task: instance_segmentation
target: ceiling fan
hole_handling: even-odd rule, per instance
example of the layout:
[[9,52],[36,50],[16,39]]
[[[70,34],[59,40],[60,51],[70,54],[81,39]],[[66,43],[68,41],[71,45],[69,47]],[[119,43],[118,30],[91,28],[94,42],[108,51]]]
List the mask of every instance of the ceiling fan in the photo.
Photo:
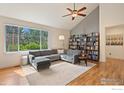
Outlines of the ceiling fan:
[[62,17],[70,16],[71,15],[72,16],[72,20],[74,20],[76,16],[80,16],[85,17],[87,15],[79,12],[81,12],[87,9],[85,8],[87,7],[84,7],[78,10],[75,9],[75,4],[74,2],[74,6],[73,10],[69,8],[66,9],[71,13],[63,16]]

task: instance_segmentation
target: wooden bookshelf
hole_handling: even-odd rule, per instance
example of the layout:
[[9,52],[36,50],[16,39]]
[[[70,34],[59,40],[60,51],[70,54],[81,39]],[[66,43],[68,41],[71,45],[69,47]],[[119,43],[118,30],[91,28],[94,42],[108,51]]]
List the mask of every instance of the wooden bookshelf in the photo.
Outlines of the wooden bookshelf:
[[81,50],[81,52],[82,54],[87,55],[88,59],[88,60],[99,61],[99,33],[93,32],[95,33],[86,34],[76,35],[72,35],[69,40],[69,49],[76,49]]
[[87,51],[88,59],[91,60],[95,61],[99,61],[99,33],[89,33],[91,34],[87,34]]
[[78,49],[78,38],[80,38],[75,35],[72,35],[69,40],[69,49]]

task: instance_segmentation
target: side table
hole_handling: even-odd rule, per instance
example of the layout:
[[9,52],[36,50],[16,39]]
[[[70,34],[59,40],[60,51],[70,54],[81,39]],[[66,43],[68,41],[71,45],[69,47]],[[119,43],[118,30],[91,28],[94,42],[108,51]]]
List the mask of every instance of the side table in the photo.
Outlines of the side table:
[[80,56],[79,59],[79,65],[82,60],[85,61],[86,67],[87,65],[87,57]]

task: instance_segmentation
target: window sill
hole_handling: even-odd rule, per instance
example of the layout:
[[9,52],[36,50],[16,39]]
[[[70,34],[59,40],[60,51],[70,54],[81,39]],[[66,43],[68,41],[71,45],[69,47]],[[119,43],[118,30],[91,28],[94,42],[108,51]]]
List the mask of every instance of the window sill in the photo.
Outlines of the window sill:
[[51,49],[43,49],[41,50],[31,50],[25,51],[21,51],[9,52],[5,52],[5,54],[22,54],[20,55],[24,56],[29,54],[29,51],[40,51],[49,50]]

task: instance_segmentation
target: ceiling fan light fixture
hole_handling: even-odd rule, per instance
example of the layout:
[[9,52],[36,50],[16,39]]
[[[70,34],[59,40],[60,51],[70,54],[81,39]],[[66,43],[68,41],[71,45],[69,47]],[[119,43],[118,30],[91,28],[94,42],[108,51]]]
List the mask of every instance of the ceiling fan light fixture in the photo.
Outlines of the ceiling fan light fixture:
[[75,12],[73,15],[72,13],[72,17],[76,17],[77,15]]
[[67,8],[68,11],[72,13],[62,16],[64,17],[72,15],[70,16],[72,16],[72,20],[76,19],[75,18],[75,17],[80,16],[85,17],[87,15],[83,13],[80,13],[85,10],[86,10],[86,7],[83,7],[78,10],[75,9],[75,2],[74,4],[74,8],[73,9]]

